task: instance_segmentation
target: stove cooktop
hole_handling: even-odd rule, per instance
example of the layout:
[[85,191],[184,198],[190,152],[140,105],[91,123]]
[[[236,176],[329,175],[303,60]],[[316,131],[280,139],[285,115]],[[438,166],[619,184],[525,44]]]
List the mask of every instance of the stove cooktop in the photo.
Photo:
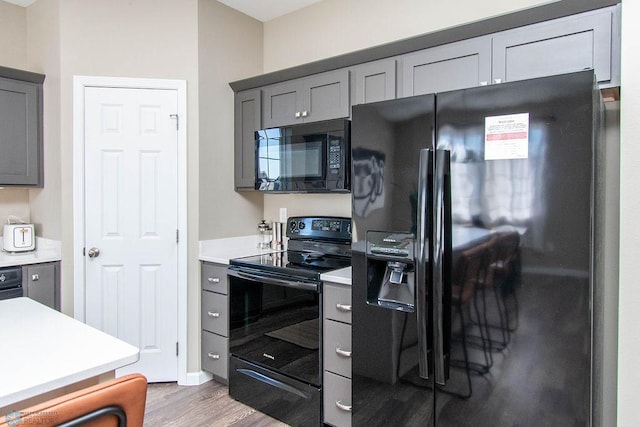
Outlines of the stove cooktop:
[[294,251],[284,251],[234,259],[230,260],[230,264],[238,266],[260,270],[264,270],[291,276],[299,276],[319,280],[321,274],[333,270],[349,267],[351,264],[351,259],[347,257],[343,257],[328,255],[316,252]]

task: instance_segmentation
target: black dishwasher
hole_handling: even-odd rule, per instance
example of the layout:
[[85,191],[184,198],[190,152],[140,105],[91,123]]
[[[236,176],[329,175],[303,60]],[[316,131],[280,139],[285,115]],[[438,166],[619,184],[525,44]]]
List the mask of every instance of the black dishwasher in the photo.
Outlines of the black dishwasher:
[[23,297],[22,278],[22,267],[10,267],[6,268],[0,268],[0,300],[2,300],[19,297]]

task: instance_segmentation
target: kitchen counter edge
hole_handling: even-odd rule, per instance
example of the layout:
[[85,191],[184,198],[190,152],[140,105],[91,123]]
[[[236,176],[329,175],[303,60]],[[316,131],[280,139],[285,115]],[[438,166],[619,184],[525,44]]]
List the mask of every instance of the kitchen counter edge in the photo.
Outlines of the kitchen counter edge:
[[0,268],[52,262],[61,260],[61,243],[60,241],[36,237],[36,250],[28,252],[16,253],[8,253],[0,250]]
[[342,284],[350,286],[352,282],[351,278],[352,272],[352,267],[347,267],[338,270],[334,270],[330,272],[322,274],[320,277],[323,282],[330,282]]
[[209,262],[228,265],[231,259],[239,258],[268,253],[278,252],[280,250],[266,249],[257,249],[258,235],[251,235],[249,236],[243,236],[199,241],[199,260]]

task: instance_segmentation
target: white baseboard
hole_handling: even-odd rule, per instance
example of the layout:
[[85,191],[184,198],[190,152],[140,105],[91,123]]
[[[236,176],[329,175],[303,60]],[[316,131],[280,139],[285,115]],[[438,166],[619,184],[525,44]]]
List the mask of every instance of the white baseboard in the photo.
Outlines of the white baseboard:
[[196,372],[187,372],[186,379],[185,383],[178,383],[178,385],[183,385],[190,386],[199,385],[212,380],[212,376],[208,373],[203,371],[198,371]]

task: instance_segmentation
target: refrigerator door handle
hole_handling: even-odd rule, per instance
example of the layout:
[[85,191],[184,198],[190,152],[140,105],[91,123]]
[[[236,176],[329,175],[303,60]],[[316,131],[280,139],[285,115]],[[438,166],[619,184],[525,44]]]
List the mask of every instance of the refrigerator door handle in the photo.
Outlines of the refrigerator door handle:
[[428,315],[427,292],[428,269],[427,262],[429,256],[428,247],[428,215],[430,188],[429,176],[433,165],[432,151],[428,149],[421,149],[419,160],[417,205],[416,250],[415,268],[416,274],[416,308],[417,322],[419,374],[421,378],[429,379],[428,343]]
[[450,304],[449,292],[446,291],[445,287],[448,275],[451,240],[450,211],[450,186],[448,177],[450,176],[450,152],[446,150],[436,150],[433,183],[433,208],[431,214],[431,218],[433,226],[431,265],[432,299],[433,303],[434,371],[436,384],[445,385],[447,376],[445,361],[446,348],[445,337],[448,331],[443,330],[448,323],[444,322],[445,312],[445,305]]

